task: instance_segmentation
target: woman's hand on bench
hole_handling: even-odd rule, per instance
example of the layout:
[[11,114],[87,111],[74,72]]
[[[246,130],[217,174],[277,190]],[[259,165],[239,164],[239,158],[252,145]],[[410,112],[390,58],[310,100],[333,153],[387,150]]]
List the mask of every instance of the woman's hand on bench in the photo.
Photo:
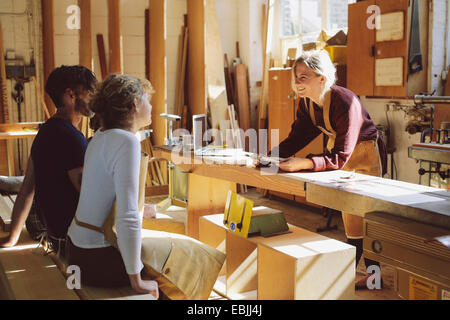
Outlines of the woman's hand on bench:
[[153,295],[156,299],[159,299],[159,295],[158,284],[156,281],[150,280],[144,280],[142,279],[140,274],[136,274],[134,275],[129,275],[130,282],[132,287],[137,293],[142,294],[149,294]]
[[9,248],[15,246],[17,242],[17,240],[11,238],[10,236],[5,236],[7,237],[0,238],[0,248]]
[[157,209],[157,205],[155,204],[146,204],[148,203],[144,204],[144,213],[143,215],[144,219],[152,219],[156,218]]

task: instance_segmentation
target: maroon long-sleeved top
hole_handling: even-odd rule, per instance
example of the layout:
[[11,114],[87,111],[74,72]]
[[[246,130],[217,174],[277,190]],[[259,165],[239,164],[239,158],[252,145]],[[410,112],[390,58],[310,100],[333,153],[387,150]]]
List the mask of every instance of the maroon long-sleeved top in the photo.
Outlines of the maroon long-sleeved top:
[[[341,169],[347,162],[350,158],[357,143],[361,141],[377,140],[377,130],[367,111],[362,105],[358,97],[351,91],[345,88],[335,85],[331,87],[330,120],[331,125],[336,133],[335,145],[331,152],[327,152],[319,155],[308,155],[307,157],[313,161],[314,165],[314,171],[320,171]],[[292,156],[304,147],[322,132],[313,123],[310,116],[304,99],[300,99],[299,106],[297,112],[297,118],[293,124],[289,136],[279,144],[279,156],[283,158]],[[316,124],[326,129],[323,117],[323,109],[314,103],[314,108]],[[383,170],[383,175],[386,171],[386,153],[384,143],[380,137],[378,142]],[[310,99],[306,99],[308,104]]]

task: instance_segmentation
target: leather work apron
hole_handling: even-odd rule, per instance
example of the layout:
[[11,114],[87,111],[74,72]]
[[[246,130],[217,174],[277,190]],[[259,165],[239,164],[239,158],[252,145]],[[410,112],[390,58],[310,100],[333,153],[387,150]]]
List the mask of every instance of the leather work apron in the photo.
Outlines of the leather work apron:
[[[380,156],[376,139],[367,141],[360,141],[355,147],[350,158],[341,170],[352,171],[357,173],[375,176],[381,176],[382,170]],[[315,117],[314,108],[312,100],[310,100],[309,106],[305,98],[304,102],[308,109],[312,121],[315,126],[328,136],[327,150],[331,153],[331,152],[334,147],[336,138],[336,131],[331,127],[330,117],[331,89],[325,93],[323,111],[323,117],[325,128],[317,125]],[[358,216],[342,212],[342,217],[347,238],[355,239],[359,239],[363,238],[363,217]]]
[[[187,236],[159,231],[142,229],[142,244],[141,259],[144,265],[145,275],[158,282],[159,289],[168,297],[173,300],[204,300],[208,299],[225,259],[225,255],[220,251]],[[118,249],[116,227],[115,222],[117,213],[116,202],[112,208],[102,227],[95,226],[79,221],[75,216],[74,221],[78,225],[104,234],[106,240]],[[144,154],[141,158],[140,168],[138,208],[142,218],[145,196],[145,184],[148,167],[148,155]]]

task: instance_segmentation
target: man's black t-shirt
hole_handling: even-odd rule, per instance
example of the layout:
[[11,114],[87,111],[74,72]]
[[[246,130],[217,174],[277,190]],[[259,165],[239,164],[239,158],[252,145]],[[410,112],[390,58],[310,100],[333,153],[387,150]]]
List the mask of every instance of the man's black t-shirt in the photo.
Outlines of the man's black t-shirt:
[[87,142],[84,136],[72,125],[70,121],[58,118],[51,118],[41,127],[32,145],[31,152],[35,175],[35,197],[36,205],[40,213],[43,217],[48,230],[49,235],[58,238],[65,238],[69,226],[75,214],[79,198],[79,194],[71,182],[68,175],[68,171],[83,166],[85,153],[87,146]]

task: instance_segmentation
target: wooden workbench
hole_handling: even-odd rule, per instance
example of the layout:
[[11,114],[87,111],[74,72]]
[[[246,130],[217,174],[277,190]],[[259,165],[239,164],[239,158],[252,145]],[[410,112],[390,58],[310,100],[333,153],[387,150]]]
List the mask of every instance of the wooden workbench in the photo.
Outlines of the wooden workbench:
[[[259,169],[236,165],[211,163],[211,158],[207,159],[195,158],[190,154],[173,152],[167,147],[155,147],[154,155],[171,161],[190,174],[189,195],[187,210],[188,220],[187,235],[198,238],[198,220],[200,216],[208,214],[222,213],[225,206],[226,194],[229,188],[235,188],[236,183],[302,196],[306,196],[308,202],[361,216],[368,212],[381,211],[450,230],[450,192],[445,190],[388,179],[359,174],[355,174],[349,179],[350,173],[342,170],[319,172],[308,172],[265,174]],[[204,190],[213,187],[215,195],[224,195],[213,200],[205,201],[208,196]],[[201,179],[200,184],[194,183],[196,179]]]

